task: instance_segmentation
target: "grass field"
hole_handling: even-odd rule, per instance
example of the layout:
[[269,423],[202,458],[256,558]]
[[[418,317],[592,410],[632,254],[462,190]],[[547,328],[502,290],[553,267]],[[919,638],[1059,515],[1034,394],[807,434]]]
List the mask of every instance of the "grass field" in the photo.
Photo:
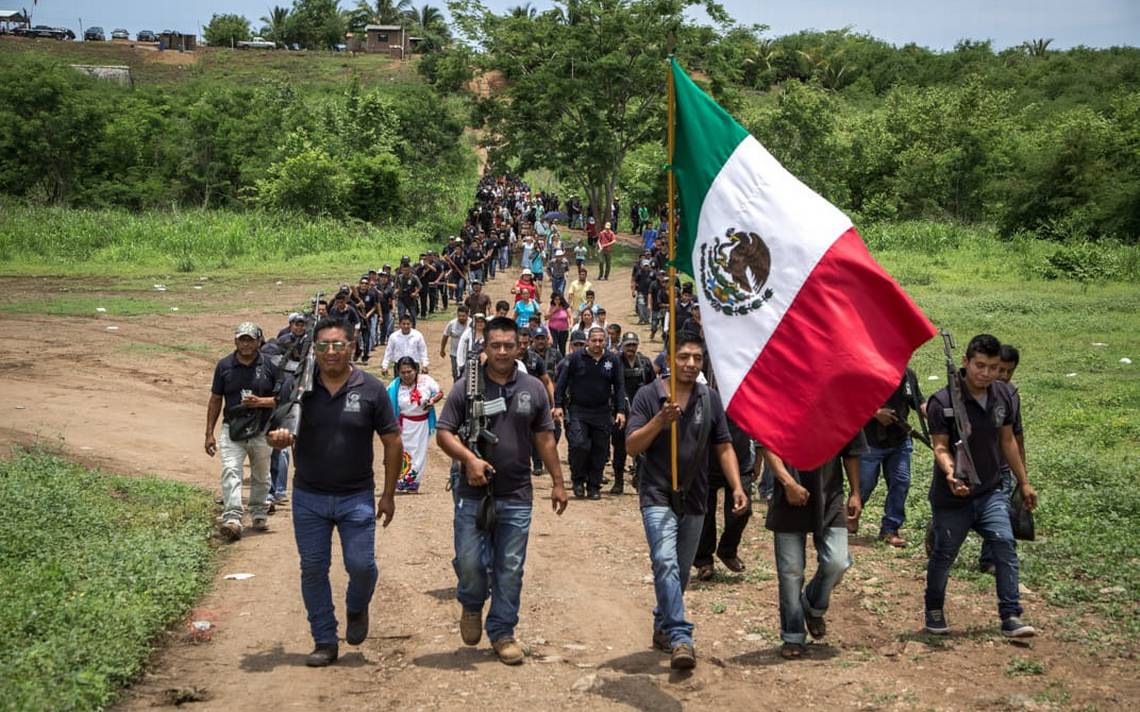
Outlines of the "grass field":
[[416,60],[401,62],[379,55],[305,51],[246,51],[223,48],[202,48],[190,53],[162,52],[116,43],[63,42],[4,37],[0,39],[0,56],[30,55],[72,63],[129,66],[136,85],[160,85],[199,80],[227,79],[240,81],[261,80],[277,76],[287,77],[292,85],[307,90],[343,91],[346,82],[354,76],[365,86],[390,86],[396,91],[401,84],[420,83],[415,70]]
[[88,470],[42,453],[22,452],[0,463],[0,587],[4,592],[4,605],[0,607],[0,707],[9,711],[99,709],[113,701],[119,689],[140,671],[159,635],[170,624],[184,614],[208,584],[213,567],[209,539],[214,505],[207,491],[155,478],[123,478]]

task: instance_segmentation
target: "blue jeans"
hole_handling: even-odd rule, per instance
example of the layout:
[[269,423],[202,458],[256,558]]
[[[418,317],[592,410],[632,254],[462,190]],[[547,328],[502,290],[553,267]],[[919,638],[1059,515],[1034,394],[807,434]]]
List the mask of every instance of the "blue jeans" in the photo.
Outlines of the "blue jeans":
[[847,530],[843,527],[833,527],[823,531],[821,536],[812,534],[817,556],[817,570],[808,585],[804,587],[806,532],[774,532],[774,548],[778,579],[781,638],[786,643],[803,644],[806,639],[804,610],[814,617],[822,617],[829,607],[830,595],[852,562],[848,550]]
[[290,459],[289,450],[273,450],[271,457],[271,482],[270,486],[269,497],[274,500],[284,498],[287,494],[288,471]]
[[458,577],[457,598],[465,611],[482,611],[488,596],[492,601],[485,622],[485,628],[491,642],[513,637],[519,618],[521,591],[532,512],[532,504],[496,499],[496,527],[491,535],[476,528],[479,499],[456,498],[454,520],[454,535],[455,557],[452,563]]
[[[1014,486],[1014,478],[1008,465],[1002,467],[1000,471],[1001,485],[1001,490],[1005,495],[1007,499],[1012,497]],[[980,568],[987,569],[994,565],[994,558],[992,548],[988,541],[983,541],[979,561]]]
[[321,495],[294,488],[292,511],[294,530],[301,566],[301,588],[313,639],[318,644],[334,644],[338,640],[337,623],[328,572],[331,562],[332,528],[338,529],[344,562],[349,578],[346,596],[346,610],[352,614],[368,610],[378,576],[375,555],[376,513],[374,495],[371,490],[343,496]]
[[654,582],[656,605],[653,611],[653,629],[663,631],[673,646],[681,644],[693,644],[693,624],[686,619],[683,595],[689,580],[690,572],[700,539],[704,521],[704,516],[687,514],[680,518],[668,506],[651,506],[642,508],[642,518],[650,553]]
[[867,452],[860,457],[860,495],[865,507],[878,482],[880,471],[884,473],[887,491],[884,506],[884,514],[881,522],[880,533],[897,532],[905,522],[905,507],[911,480],[911,465],[913,449],[913,442],[908,436],[903,443],[893,448],[883,448],[869,447]]
[[551,295],[556,294],[565,294],[566,277],[564,276],[556,278],[552,277],[551,284]]
[[945,595],[950,569],[969,530],[977,531],[989,546],[993,555],[999,614],[1002,619],[1021,615],[1022,611],[1019,601],[1019,561],[1016,553],[1009,515],[1007,495],[999,489],[978,497],[956,507],[932,507],[934,538],[933,553],[928,562],[925,606],[927,610],[944,609]]

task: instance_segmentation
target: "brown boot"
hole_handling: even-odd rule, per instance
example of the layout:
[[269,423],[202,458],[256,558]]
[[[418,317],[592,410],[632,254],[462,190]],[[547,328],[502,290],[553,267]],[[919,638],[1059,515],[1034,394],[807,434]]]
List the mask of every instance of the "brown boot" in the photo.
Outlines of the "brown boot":
[[525,654],[522,648],[512,637],[508,637],[492,642],[492,646],[502,663],[509,665],[517,665],[523,662]]
[[460,629],[462,641],[467,645],[476,645],[480,642],[482,634],[482,611],[469,611],[464,609],[461,616],[460,623]]

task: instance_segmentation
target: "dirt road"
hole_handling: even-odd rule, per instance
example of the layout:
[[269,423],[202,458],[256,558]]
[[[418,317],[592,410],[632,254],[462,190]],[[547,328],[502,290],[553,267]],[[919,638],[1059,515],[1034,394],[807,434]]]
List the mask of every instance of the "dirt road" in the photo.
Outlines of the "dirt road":
[[[405,709],[635,709],[661,711],[686,709],[913,708],[954,709],[1092,706],[1123,709],[1140,697],[1134,653],[1084,648],[1054,635],[1057,620],[1076,612],[1049,607],[1028,591],[1026,616],[1044,632],[1026,646],[1013,646],[997,635],[994,593],[953,582],[948,610],[957,633],[942,641],[919,634],[924,567],[914,551],[899,553],[858,538],[853,547],[855,563],[833,597],[828,644],[812,644],[804,661],[785,663],[778,656],[778,618],[771,538],[762,527],[763,502],[757,503],[741,555],[749,570],[694,586],[687,598],[701,662],[692,674],[670,673],[667,657],[649,648],[653,589],[635,495],[572,502],[564,517],[555,517],[546,500],[550,479],[539,479],[518,636],[528,649],[528,660],[518,669],[500,665],[486,646],[464,647],[459,639],[452,567],[451,499],[444,489],[448,462],[433,446],[424,493],[398,497],[395,521],[378,535],[380,578],[373,605],[371,637],[360,647],[342,645],[340,662],[320,671],[303,666],[311,645],[300,596],[298,563],[287,506],[271,518],[271,530],[224,547],[217,580],[192,617],[212,619],[217,629],[209,642],[193,643],[181,626],[168,634],[146,675],[123,697],[122,709],[149,709],[172,700],[172,690],[201,698],[192,709],[370,709],[395,704]],[[161,298],[194,305],[199,312],[122,319],[108,313],[79,318],[0,313],[7,339],[0,342],[0,437],[7,441],[46,440],[85,460],[125,473],[151,472],[217,490],[219,464],[201,451],[205,406],[213,363],[228,350],[234,323],[251,318],[273,332],[313,285],[269,281],[239,290],[193,290],[191,281],[173,283]],[[634,323],[625,269],[595,285],[613,320]],[[52,288],[40,280],[3,279],[4,295]],[[444,321],[421,323],[435,358]],[[338,603],[346,581],[335,556],[332,575]],[[506,296],[509,281],[502,277],[488,285],[492,297]],[[873,502],[863,528],[872,531],[880,500]],[[254,573],[247,581],[225,580],[225,573]],[[121,287],[108,283],[95,292],[111,294]]]

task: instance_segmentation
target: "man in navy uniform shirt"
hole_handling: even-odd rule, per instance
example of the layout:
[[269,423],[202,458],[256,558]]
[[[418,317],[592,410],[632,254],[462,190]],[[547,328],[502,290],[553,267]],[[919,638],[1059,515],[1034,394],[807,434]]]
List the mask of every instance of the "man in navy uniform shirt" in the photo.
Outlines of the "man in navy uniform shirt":
[[[382,515],[385,528],[394,516],[396,480],[402,464],[403,450],[399,429],[387,390],[377,378],[352,366],[353,326],[333,317],[320,320],[314,330],[314,345],[317,367],[312,390],[303,397],[301,422],[296,438],[285,429],[272,430],[266,438],[274,448],[294,447],[295,470],[292,514],[301,567],[301,588],[315,647],[305,662],[312,667],[328,666],[338,658],[337,623],[328,573],[331,561],[332,530],[337,528],[349,581],[346,597],[347,621],[346,642],[357,646],[368,636],[368,612],[378,575],[375,557],[375,520]],[[373,434],[379,434],[384,448],[385,477],[382,495],[375,501]]]

